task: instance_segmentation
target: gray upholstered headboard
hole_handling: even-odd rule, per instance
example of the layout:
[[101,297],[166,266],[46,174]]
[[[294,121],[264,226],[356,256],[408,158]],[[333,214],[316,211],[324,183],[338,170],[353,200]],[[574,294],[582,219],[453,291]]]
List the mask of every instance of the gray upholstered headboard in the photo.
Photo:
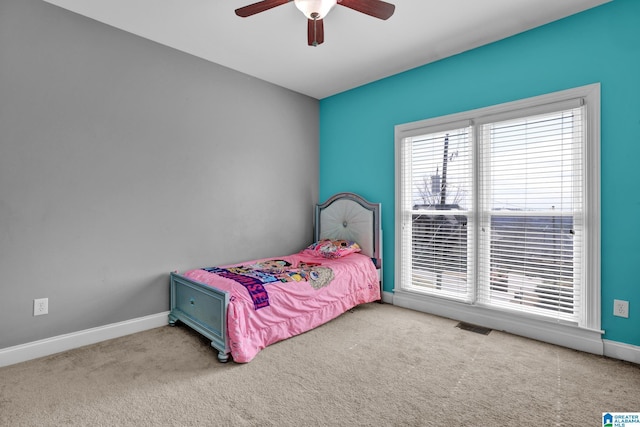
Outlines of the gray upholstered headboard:
[[372,259],[378,269],[382,268],[382,233],[380,217],[381,213],[381,203],[371,203],[354,193],[338,193],[331,197],[323,203],[316,205],[315,214],[314,240],[329,239],[341,239],[354,241],[358,243],[363,253]]

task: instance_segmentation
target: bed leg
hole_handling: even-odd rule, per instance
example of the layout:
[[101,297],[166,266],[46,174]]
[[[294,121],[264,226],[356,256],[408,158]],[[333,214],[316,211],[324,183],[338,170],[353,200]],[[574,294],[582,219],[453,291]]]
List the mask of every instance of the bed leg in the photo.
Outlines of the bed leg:
[[168,320],[168,324],[171,326],[175,326],[177,321],[177,319],[174,315],[170,314],[169,313]]
[[227,363],[229,360],[229,354],[225,352],[221,351],[220,350],[217,356],[219,362],[223,363]]

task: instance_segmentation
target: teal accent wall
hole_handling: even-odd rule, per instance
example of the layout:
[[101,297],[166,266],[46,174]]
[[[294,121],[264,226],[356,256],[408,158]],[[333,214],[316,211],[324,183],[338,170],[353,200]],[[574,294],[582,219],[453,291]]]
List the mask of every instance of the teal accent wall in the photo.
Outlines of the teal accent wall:
[[[635,220],[640,208],[640,198],[635,195],[640,183],[640,0],[615,0],[606,4],[506,39],[345,92],[320,100],[320,201],[339,191],[357,192],[369,200],[383,203],[382,222],[384,233],[384,291],[392,291],[394,287],[394,208],[395,186],[394,163],[394,126],[400,124],[492,105],[599,82],[601,86],[601,138],[602,326],[606,339],[640,346],[640,229]],[[613,316],[613,299],[629,300],[630,319]]]

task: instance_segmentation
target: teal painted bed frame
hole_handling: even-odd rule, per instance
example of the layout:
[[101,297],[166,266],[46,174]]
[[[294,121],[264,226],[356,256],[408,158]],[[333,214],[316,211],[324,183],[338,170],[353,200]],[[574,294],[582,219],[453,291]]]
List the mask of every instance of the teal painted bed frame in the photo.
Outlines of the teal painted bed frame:
[[173,272],[170,275],[170,292],[171,310],[169,316],[169,324],[174,327],[178,320],[211,340],[211,346],[218,350],[218,360],[224,363],[228,361],[229,353],[226,332],[227,309],[229,302],[229,293],[198,282]]
[[[361,243],[362,252],[371,257],[379,272],[381,296],[382,294],[382,234],[380,217],[381,211],[381,203],[371,203],[353,193],[338,193],[315,207],[314,240],[329,238],[351,240]],[[228,292],[198,282],[181,275],[174,271],[170,275],[170,304],[169,325],[175,326],[179,321],[211,340],[211,346],[218,350],[218,360],[223,363],[228,361],[230,352],[227,334],[227,311],[230,298]]]

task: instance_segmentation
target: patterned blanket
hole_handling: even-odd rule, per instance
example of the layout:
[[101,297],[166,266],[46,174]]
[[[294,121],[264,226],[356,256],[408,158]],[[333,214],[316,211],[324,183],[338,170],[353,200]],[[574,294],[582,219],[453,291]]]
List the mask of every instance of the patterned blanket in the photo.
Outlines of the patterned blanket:
[[280,259],[273,259],[246,266],[239,266],[226,268],[216,267],[203,268],[202,270],[233,280],[246,288],[253,302],[255,310],[269,306],[269,297],[265,285],[276,282],[307,282],[316,290],[328,285],[334,277],[333,271],[329,267],[324,267],[319,263],[309,263],[301,262],[294,268],[288,261]]

